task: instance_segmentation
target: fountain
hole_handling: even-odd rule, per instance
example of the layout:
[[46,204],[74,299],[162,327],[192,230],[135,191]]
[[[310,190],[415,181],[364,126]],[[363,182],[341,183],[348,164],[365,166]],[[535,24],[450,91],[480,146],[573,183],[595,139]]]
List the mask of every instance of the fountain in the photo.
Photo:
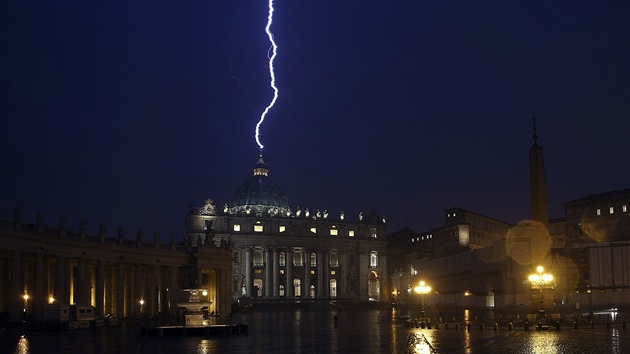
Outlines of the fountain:
[[209,301],[201,301],[200,294],[207,296],[207,291],[203,289],[181,289],[189,292],[189,297],[187,302],[177,302],[176,305],[186,309],[185,320],[185,326],[206,326],[210,324],[207,317],[208,308],[213,303]]

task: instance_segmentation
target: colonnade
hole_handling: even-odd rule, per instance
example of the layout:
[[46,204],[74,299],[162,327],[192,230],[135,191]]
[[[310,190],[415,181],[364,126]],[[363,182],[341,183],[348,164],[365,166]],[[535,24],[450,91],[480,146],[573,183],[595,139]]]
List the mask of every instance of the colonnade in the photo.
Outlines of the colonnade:
[[40,321],[45,304],[67,304],[90,305],[95,307],[97,314],[102,315],[110,313],[123,317],[155,316],[168,311],[167,288],[179,288],[178,275],[179,271],[178,267],[136,262],[126,262],[121,255],[120,262],[111,262],[86,256],[72,257],[50,255],[42,253],[3,252],[0,261],[0,283],[4,289],[0,291],[0,312],[8,311],[11,320],[19,320],[27,316]]

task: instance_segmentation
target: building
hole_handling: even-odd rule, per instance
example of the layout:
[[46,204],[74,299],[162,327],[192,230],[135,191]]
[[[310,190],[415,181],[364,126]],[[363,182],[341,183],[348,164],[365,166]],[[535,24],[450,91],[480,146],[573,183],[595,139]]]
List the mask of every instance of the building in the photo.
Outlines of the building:
[[73,304],[94,306],[98,315],[113,314],[119,317],[170,316],[176,301],[184,300],[182,289],[201,288],[207,291],[205,301],[213,302],[209,311],[228,315],[230,308],[230,294],[231,254],[228,249],[217,247],[177,244],[174,239],[168,244],[161,244],[157,234],[149,240],[144,239],[140,230],[134,238],[126,238],[124,230],[118,229],[116,236],[108,235],[102,224],[97,235],[87,234],[85,222],[81,223],[78,231],[67,230],[65,218],[61,218],[57,227],[45,225],[43,215],[39,215],[36,224],[25,223],[21,218],[21,211],[16,208],[13,220],[0,220],[0,313],[7,313],[11,322],[29,318],[37,321],[42,319],[42,311],[45,304]]
[[348,299],[363,301],[377,301],[387,298],[387,249],[385,220],[372,211],[365,215],[358,213],[358,219],[350,220],[343,212],[334,216],[326,210],[311,210],[298,207],[292,212],[288,199],[280,187],[269,178],[269,172],[261,153],[253,171],[253,176],[236,189],[231,203],[218,208],[210,198],[202,207],[191,209],[186,219],[186,238],[194,245],[200,244],[229,245],[233,252],[232,297],[234,301],[245,299],[249,302],[271,302],[275,300]]

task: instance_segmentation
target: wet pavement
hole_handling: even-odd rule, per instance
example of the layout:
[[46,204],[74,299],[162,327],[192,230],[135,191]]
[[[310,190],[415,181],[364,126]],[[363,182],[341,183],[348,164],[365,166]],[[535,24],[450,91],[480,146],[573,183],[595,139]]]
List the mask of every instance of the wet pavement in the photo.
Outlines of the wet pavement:
[[[596,322],[592,330],[585,322],[577,330],[568,322],[560,330],[552,329],[542,330],[530,329],[526,331],[521,323],[516,323],[511,331],[505,321],[494,330],[490,314],[480,312],[476,315],[469,312],[456,318],[460,325],[457,331],[454,323],[450,323],[448,329],[442,324],[439,329],[417,328],[409,326],[406,319],[415,314],[398,310],[369,308],[321,309],[271,309],[242,312],[231,318],[219,318],[217,322],[243,323],[248,325],[248,333],[234,334],[218,333],[202,336],[176,336],[163,338],[140,336],[143,328],[155,326],[152,322],[133,320],[122,321],[119,326],[82,329],[58,332],[34,330],[22,325],[11,325],[0,333],[0,353],[95,353],[148,353],[152,354],[169,353],[200,354],[227,353],[448,353],[630,353],[630,329],[622,328],[620,323],[613,323],[607,329],[604,322]],[[471,322],[470,331],[466,326],[467,321]],[[484,330],[478,326],[484,322]]]

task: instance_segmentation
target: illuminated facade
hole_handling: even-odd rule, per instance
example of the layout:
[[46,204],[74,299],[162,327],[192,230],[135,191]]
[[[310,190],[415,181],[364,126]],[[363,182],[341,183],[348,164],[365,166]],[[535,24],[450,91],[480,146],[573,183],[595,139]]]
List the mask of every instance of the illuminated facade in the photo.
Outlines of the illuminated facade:
[[186,237],[192,245],[203,244],[224,245],[232,250],[233,259],[232,288],[233,301],[243,298],[261,302],[279,300],[330,299],[379,300],[388,298],[387,283],[384,279],[387,262],[385,221],[374,212],[359,216],[359,220],[351,221],[342,213],[334,216],[325,211],[296,208],[293,212],[287,198],[279,186],[269,179],[268,170],[261,154],[255,167],[253,177],[237,188],[231,203],[218,208],[209,198],[202,207],[191,209],[186,219]]
[[97,235],[87,234],[83,221],[77,233],[66,229],[66,221],[62,217],[57,227],[46,226],[40,213],[36,225],[22,222],[20,209],[15,209],[14,220],[0,220],[0,313],[7,313],[10,321],[18,321],[27,317],[37,321],[42,319],[42,311],[45,304],[73,304],[95,306],[97,315],[114,314],[120,317],[169,316],[172,309],[169,305],[182,298],[180,288],[198,286],[207,290],[205,301],[212,301],[210,311],[225,314],[230,312],[230,292],[231,256],[227,250],[216,247],[193,247],[175,243],[161,244],[157,234],[150,240],[143,239],[140,231],[133,239],[125,238],[123,230],[119,229],[116,237],[108,236],[102,225]]

